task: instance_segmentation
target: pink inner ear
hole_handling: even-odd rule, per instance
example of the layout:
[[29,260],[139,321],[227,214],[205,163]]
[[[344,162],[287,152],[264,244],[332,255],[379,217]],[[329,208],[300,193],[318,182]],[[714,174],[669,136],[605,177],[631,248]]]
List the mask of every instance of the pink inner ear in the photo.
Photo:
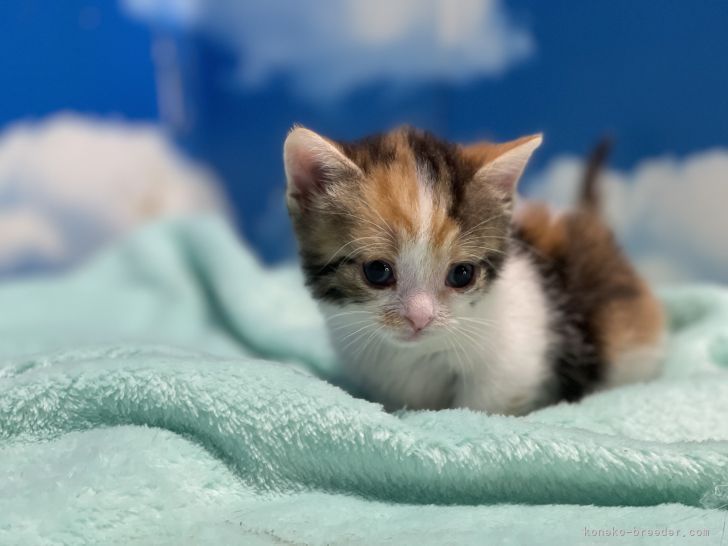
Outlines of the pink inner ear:
[[323,190],[323,171],[321,166],[316,159],[313,150],[308,149],[303,146],[294,144],[286,150],[286,168],[289,180],[293,190],[291,193],[295,198],[306,198],[313,192],[319,192]]
[[489,182],[505,194],[509,195],[515,192],[518,181],[520,176],[520,172],[500,171],[494,169],[489,172],[488,177]]
[[541,134],[524,139],[520,139],[521,143],[504,152],[482,168],[480,172],[487,177],[487,180],[506,194],[510,194],[514,193],[519,180],[533,152],[541,143],[542,139]]

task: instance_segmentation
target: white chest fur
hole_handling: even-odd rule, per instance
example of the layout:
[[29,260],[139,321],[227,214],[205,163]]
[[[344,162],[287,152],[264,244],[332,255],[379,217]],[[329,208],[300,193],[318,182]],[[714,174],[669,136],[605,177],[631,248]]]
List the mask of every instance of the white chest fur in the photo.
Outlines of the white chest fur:
[[498,278],[491,287],[487,295],[472,305],[464,300],[453,312],[454,318],[450,330],[437,333],[417,344],[400,344],[390,341],[367,311],[322,306],[343,369],[350,379],[390,409],[403,407],[422,408],[465,407],[492,413],[519,414],[531,411],[543,397],[545,381],[550,374],[547,353],[552,342],[549,326],[550,313],[538,274],[526,256],[513,255],[508,257]]

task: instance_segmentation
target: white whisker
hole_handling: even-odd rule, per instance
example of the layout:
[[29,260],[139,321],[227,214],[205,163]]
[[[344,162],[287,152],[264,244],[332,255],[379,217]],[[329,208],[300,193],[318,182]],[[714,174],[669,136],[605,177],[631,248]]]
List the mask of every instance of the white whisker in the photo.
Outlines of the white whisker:
[[356,314],[370,314],[370,311],[366,310],[348,310],[346,311],[340,312],[333,315],[327,316],[324,317],[326,321],[329,321],[340,317],[353,315]]
[[501,216],[501,214],[496,214],[484,220],[473,226],[461,234],[460,233],[460,237],[465,237],[479,228],[484,225]]

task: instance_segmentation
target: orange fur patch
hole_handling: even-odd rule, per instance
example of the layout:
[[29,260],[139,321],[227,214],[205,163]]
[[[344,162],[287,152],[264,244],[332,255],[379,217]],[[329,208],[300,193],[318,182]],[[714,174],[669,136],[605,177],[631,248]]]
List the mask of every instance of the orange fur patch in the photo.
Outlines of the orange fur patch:
[[605,350],[608,359],[613,360],[626,352],[653,344],[658,341],[664,329],[665,323],[664,311],[657,300],[645,284],[641,283],[639,290],[639,296],[630,302],[615,301],[605,306],[599,317],[604,334]]
[[406,142],[403,133],[395,132],[389,135],[389,141],[395,151],[395,160],[387,164],[376,165],[367,176],[367,183],[363,188],[363,201],[359,204],[358,213],[367,220],[366,224],[358,227],[360,231],[364,232],[384,227],[394,239],[414,239],[418,234],[422,226],[421,194],[426,191],[432,207],[427,222],[430,240],[434,248],[445,246],[454,239],[458,228],[455,222],[450,218],[446,206],[449,197],[432,193],[432,188],[423,189],[424,180],[420,180],[413,154]]
[[507,152],[514,149],[538,136],[539,135],[529,135],[517,139],[502,143],[496,143],[483,141],[461,147],[464,156],[469,160],[479,165],[485,165]]
[[566,273],[571,295],[593,302],[589,319],[599,334],[605,359],[612,361],[627,351],[654,343],[660,338],[664,327],[664,313],[661,306],[646,284],[634,270],[626,257],[615,242],[611,231],[600,215],[592,211],[576,210],[557,217],[544,204],[527,204],[518,218],[518,226],[525,240],[536,249],[536,254],[547,260],[559,260],[569,267]]

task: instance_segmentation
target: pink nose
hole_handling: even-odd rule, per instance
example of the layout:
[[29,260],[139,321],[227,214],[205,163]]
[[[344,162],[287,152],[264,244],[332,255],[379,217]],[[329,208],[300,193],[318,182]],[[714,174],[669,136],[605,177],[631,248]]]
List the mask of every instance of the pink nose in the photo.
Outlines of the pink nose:
[[415,332],[419,332],[428,326],[432,321],[434,317],[434,304],[432,298],[426,294],[422,293],[417,293],[407,298],[404,307],[404,316],[411,325]]

